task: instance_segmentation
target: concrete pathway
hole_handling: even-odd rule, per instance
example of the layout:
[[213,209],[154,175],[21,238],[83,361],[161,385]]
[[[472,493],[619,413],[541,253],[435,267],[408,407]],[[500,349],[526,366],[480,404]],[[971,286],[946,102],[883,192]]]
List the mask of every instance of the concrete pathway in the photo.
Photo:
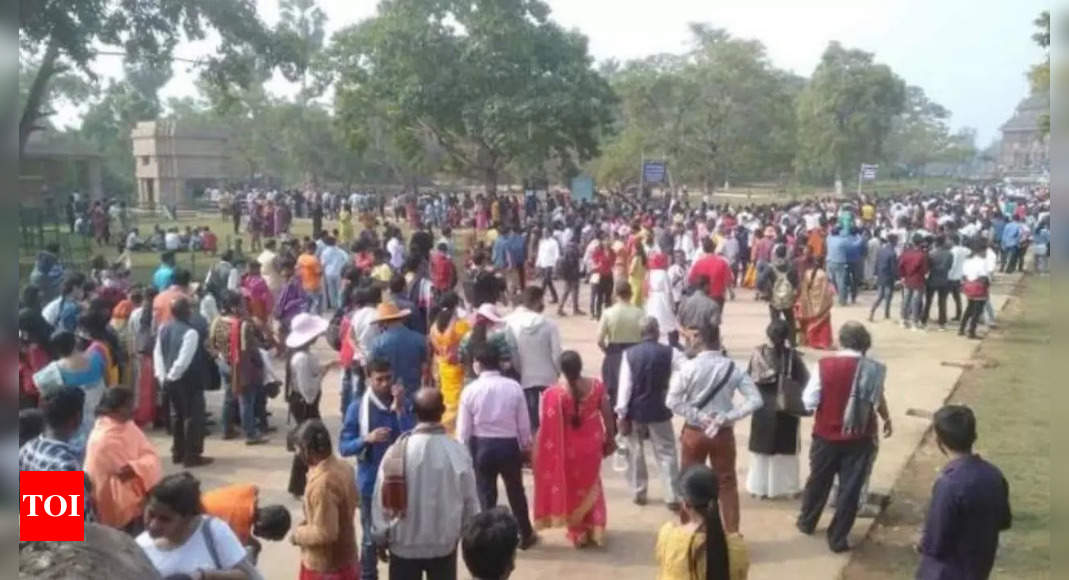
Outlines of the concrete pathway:
[[[947,399],[978,343],[958,337],[954,330],[921,332],[907,331],[892,321],[870,324],[874,345],[872,355],[888,364],[887,397],[896,430],[892,438],[882,440],[871,481],[871,491],[887,494],[927,429],[929,420],[906,414],[911,409],[932,413]],[[545,530],[542,544],[519,555],[514,580],[553,578],[557,580],[603,578],[647,580],[656,576],[654,545],[657,528],[674,516],[664,508],[656,464],[650,455],[650,503],[643,507],[634,506],[622,474],[613,471],[610,459],[603,463],[602,474],[608,506],[608,545],[605,549],[573,550],[564,538],[563,530]],[[814,537],[802,536],[793,526],[798,508],[798,500],[764,501],[751,498],[743,491],[747,470],[749,420],[736,425],[742,521],[741,528],[751,554],[750,580],[793,578],[831,579],[839,576],[849,557],[828,552],[823,534],[831,514],[823,518]],[[206,490],[231,482],[253,482],[260,486],[262,503],[281,503],[291,508],[295,523],[303,520],[300,503],[285,493],[291,457],[284,449],[285,408],[279,398],[268,404],[278,429],[269,445],[249,448],[239,441],[221,442],[217,430],[206,442],[206,453],[216,459],[214,465],[194,470]],[[745,364],[753,347],[763,342],[768,316],[766,303],[754,301],[752,292],[743,290],[726,307],[722,332],[728,352],[741,364]],[[559,319],[564,347],[579,351],[589,374],[598,374],[602,356],[596,345],[596,323],[588,317],[567,316]],[[268,580],[295,578],[298,570],[298,551],[286,541],[265,544],[259,567]],[[325,379],[321,408],[325,422],[335,435],[341,430],[337,372]],[[836,329],[848,319],[865,320],[873,293],[864,293],[857,306],[835,307],[832,317]],[[812,420],[802,421],[802,482],[808,474],[807,460]],[[995,308],[999,311],[1016,277],[1003,277],[995,287]],[[170,441],[161,431],[150,434],[160,450],[168,472],[177,470],[168,462]],[[861,542],[874,520],[858,519],[850,543]],[[208,393],[209,406],[219,418],[219,394]],[[813,364],[822,353],[806,352],[806,364]],[[335,354],[320,342],[321,356],[325,359]],[[526,474],[528,497],[533,497],[530,473]],[[461,564],[460,579],[469,577]],[[894,320],[901,297],[896,295]],[[584,290],[581,306],[589,306]],[[379,567],[385,579],[385,566]]]

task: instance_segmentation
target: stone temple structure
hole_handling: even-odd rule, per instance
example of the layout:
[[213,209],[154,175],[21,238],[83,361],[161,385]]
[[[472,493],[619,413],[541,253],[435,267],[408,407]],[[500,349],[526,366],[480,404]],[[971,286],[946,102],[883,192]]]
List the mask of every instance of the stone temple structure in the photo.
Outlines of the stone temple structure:
[[1039,94],[1033,93],[1018,104],[1014,114],[1001,128],[1002,137],[998,163],[1000,173],[1005,177],[1025,181],[1037,180],[1049,172],[1049,138],[1040,127],[1041,117],[1050,112],[1050,101],[1049,94]]
[[131,133],[137,188],[137,206],[147,209],[155,209],[158,205],[173,206],[179,209],[190,209],[206,187],[216,187],[228,177],[228,137],[226,132],[217,129],[185,125],[168,120],[139,122]]

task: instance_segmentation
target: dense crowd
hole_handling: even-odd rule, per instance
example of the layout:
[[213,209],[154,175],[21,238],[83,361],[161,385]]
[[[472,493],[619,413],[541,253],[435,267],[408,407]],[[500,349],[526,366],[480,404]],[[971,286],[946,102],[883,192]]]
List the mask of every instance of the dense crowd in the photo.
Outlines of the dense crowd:
[[[605,545],[607,516],[600,465],[607,456],[626,479],[636,504],[647,505],[646,444],[658,462],[667,507],[679,516],[656,532],[659,579],[745,578],[750,561],[740,527],[734,424],[750,416],[748,493],[762,498],[802,498],[797,528],[812,535],[837,480],[834,514],[826,533],[830,550],[844,552],[854,519],[872,509],[865,497],[879,436],[893,433],[883,387],[889,368],[868,355],[873,341],[865,323],[849,320],[833,331],[832,314],[867,289],[876,293],[867,322],[890,319],[896,296],[900,324],[917,331],[956,326],[969,339],[996,322],[988,297],[994,277],[1026,269],[1045,275],[1050,248],[1050,203],[1048,190],[968,186],[935,193],[731,205],[673,195],[576,201],[562,194],[404,194],[236,191],[219,195],[220,210],[250,241],[222,248],[208,227],[154,231],[146,240],[126,222],[125,205],[71,199],[71,227],[125,252],[160,251],[160,263],[150,280],[130,280],[128,257],[94,259],[86,272],[64,267],[54,246],[40,252],[20,303],[20,470],[85,470],[88,519],[129,532],[164,578],[256,578],[260,540],[289,540],[301,550],[300,578],[376,578],[378,561],[389,561],[389,578],[455,578],[458,545],[475,578],[507,578],[517,550],[535,546],[539,529],[562,526],[575,547]],[[987,577],[1001,530],[1009,526],[1008,488],[998,469],[971,453],[977,427],[969,409],[950,405],[935,415],[935,433],[952,459],[937,483],[921,550],[920,578]],[[284,445],[294,453],[287,490],[304,503],[304,521],[293,526],[285,506],[260,506],[257,485],[243,482],[202,493],[194,470],[209,463],[204,439],[215,422],[205,406],[205,391],[222,390],[221,437],[263,446],[275,430],[266,400],[280,396],[289,411]],[[723,314],[734,299],[768,303],[767,343],[755,347],[744,367],[727,355]],[[577,351],[566,349],[547,301],[564,317],[570,299],[571,315],[595,318],[603,365],[592,373]],[[321,421],[322,380],[338,367],[342,428],[335,438]],[[192,471],[164,477],[160,454],[142,430],[166,429],[172,437],[171,461]],[[814,416],[809,481],[799,484],[799,417]],[[203,251],[214,262],[202,281],[175,264],[177,251]],[[807,366],[796,346],[834,351]],[[293,235],[293,219],[311,219],[313,236]],[[495,509],[500,477],[512,512]],[[533,470],[533,506],[522,481],[525,467]],[[580,310],[580,289],[589,288],[587,311]],[[334,352],[313,346],[322,337]]]

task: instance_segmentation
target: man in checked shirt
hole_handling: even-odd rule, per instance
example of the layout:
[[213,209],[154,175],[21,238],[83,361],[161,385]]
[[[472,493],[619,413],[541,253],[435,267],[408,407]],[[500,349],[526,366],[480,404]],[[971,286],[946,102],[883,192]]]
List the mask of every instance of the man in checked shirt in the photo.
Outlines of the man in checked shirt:
[[[82,388],[67,386],[60,388],[43,400],[42,404],[45,426],[43,433],[25,443],[19,450],[18,459],[19,471],[82,471],[82,465],[77,451],[67,442],[78,430],[82,421],[82,412],[85,394]],[[91,485],[86,475],[84,497],[85,507],[84,514],[86,521],[95,521],[95,515],[91,501]]]

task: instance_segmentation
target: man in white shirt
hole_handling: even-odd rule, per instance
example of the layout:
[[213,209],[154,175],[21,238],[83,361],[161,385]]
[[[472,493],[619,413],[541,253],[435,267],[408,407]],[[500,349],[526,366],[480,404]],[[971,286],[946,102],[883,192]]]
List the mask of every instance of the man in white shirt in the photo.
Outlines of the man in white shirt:
[[164,234],[164,246],[167,251],[178,251],[181,247],[181,239],[179,234],[176,229],[173,228]]
[[961,288],[961,283],[963,276],[963,264],[970,254],[970,250],[964,246],[960,235],[955,234],[951,236],[952,249],[950,250],[953,258],[952,264],[948,276],[951,286],[950,291],[955,303],[955,315],[952,321],[959,321],[962,315]]
[[203,447],[205,412],[204,385],[210,381],[204,361],[207,354],[201,351],[201,333],[192,325],[192,303],[188,297],[178,297],[171,305],[171,320],[160,328],[153,354],[155,376],[167,394],[173,411],[172,432],[173,441],[172,456],[174,463],[182,463],[187,468],[210,464],[212,459],[203,456]]
[[558,302],[559,297],[553,283],[553,278],[554,270],[561,254],[560,247],[557,240],[553,237],[550,228],[544,228],[537,249],[536,266],[542,278],[542,289],[544,293],[548,287],[554,304]]
[[[481,510],[472,460],[466,448],[447,434],[441,422],[445,407],[440,390],[425,387],[417,391],[414,400],[414,412],[419,422],[409,436],[390,447],[383,460],[375,484],[372,503],[372,533],[376,544],[389,550],[389,577],[394,578],[422,578],[425,571],[428,578],[456,578],[456,548],[466,524]],[[392,480],[398,475],[402,476],[405,492],[404,518],[383,504],[383,489],[388,477]],[[390,473],[395,465],[400,465],[399,473]]]
[[[721,353],[719,326],[705,325],[699,330],[701,351],[692,359],[684,363],[679,372],[672,376],[666,402],[669,409],[686,420],[681,436],[680,470],[684,473],[689,466],[708,461],[718,476],[720,509],[725,530],[729,534],[738,532],[740,522],[738,488],[735,464],[736,448],[733,424],[751,414],[764,404],[760,393],[747,372]],[[737,407],[732,402],[736,391],[744,397],[743,403]]]

